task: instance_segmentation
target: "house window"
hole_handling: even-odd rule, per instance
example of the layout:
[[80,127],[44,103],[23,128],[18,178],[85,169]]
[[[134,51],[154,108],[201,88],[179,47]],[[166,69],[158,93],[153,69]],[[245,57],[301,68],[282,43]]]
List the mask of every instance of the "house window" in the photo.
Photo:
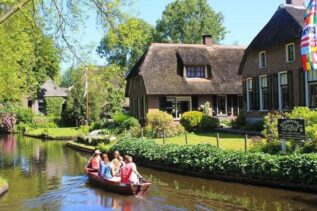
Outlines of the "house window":
[[225,96],[217,96],[217,115],[220,116],[227,116],[227,97]]
[[288,109],[290,108],[289,97],[289,90],[288,81],[288,77],[286,72],[279,74],[279,82],[280,86],[279,90],[280,94],[280,101],[279,106],[281,110]]
[[187,66],[186,74],[187,78],[206,78],[206,70],[205,66],[189,66],[188,68]]
[[167,101],[164,108],[163,108],[166,112],[170,114],[176,119],[180,119],[183,113],[187,112],[192,110],[192,101],[191,97],[167,97]]
[[252,84],[252,79],[250,78],[251,79],[247,79],[247,109],[249,112],[252,108],[253,95]]
[[266,53],[267,52],[263,51],[259,53],[259,68],[261,68],[261,69],[266,67]]
[[312,70],[307,72],[308,88],[309,106],[309,107],[313,108],[316,108],[317,106],[317,72],[316,70]]
[[287,44],[286,47],[286,62],[291,62],[295,61],[295,48],[294,43],[290,43],[292,44]]
[[261,77],[260,78],[260,107],[261,105],[260,109],[263,110],[263,111],[268,109],[268,95],[267,80],[267,76],[263,76]]

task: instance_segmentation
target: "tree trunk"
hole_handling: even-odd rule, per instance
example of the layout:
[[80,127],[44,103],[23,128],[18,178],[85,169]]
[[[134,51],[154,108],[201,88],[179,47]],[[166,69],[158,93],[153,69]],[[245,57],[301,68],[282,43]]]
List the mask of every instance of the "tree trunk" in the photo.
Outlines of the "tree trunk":
[[17,12],[24,6],[29,2],[32,0],[25,0],[20,3],[12,7],[10,10],[0,17],[0,24],[4,23],[4,22],[14,14]]

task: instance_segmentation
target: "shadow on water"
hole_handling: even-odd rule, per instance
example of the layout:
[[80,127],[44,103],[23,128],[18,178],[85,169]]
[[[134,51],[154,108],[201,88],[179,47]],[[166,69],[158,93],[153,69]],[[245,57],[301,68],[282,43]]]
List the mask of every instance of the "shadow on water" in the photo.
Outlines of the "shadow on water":
[[88,155],[80,153],[66,147],[64,142],[49,141],[47,142],[19,136],[2,136],[0,140],[0,175],[8,179],[10,188],[9,192],[0,198],[0,210],[89,210],[122,210],[126,211],[133,210],[199,210],[203,211],[208,210],[317,210],[317,195],[268,188],[195,178],[163,172],[145,168],[138,168],[144,176],[154,183],[144,198],[138,198],[131,196],[123,196],[106,192],[99,188],[91,186],[83,172],[83,167],[87,162]]

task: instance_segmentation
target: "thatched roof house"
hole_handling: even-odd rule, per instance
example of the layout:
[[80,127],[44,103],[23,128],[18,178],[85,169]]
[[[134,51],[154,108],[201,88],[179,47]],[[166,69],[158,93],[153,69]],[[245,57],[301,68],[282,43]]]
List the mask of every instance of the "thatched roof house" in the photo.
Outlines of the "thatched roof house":
[[[241,76],[238,73],[238,69],[244,50],[242,46],[224,46],[211,44],[211,36],[204,36],[205,42],[211,45],[201,44],[173,44],[153,43],[132,69],[127,76],[126,96],[130,98],[131,111],[137,116],[142,119],[149,110],[159,109],[167,111],[174,115],[175,118],[179,118],[182,113],[189,110],[198,109],[198,107],[208,101],[212,104],[214,115],[229,116],[234,114],[233,108],[235,103],[236,110],[238,110],[238,95],[242,94]],[[222,96],[219,103],[223,106],[217,110],[217,96]]]

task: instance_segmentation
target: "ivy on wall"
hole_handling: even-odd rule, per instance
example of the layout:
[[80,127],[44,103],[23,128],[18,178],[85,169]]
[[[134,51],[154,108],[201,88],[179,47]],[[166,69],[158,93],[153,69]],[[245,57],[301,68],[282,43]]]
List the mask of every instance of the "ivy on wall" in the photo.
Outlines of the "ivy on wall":
[[46,115],[51,116],[60,117],[62,112],[63,102],[64,104],[64,99],[61,97],[51,97],[49,98],[45,98],[46,110]]

